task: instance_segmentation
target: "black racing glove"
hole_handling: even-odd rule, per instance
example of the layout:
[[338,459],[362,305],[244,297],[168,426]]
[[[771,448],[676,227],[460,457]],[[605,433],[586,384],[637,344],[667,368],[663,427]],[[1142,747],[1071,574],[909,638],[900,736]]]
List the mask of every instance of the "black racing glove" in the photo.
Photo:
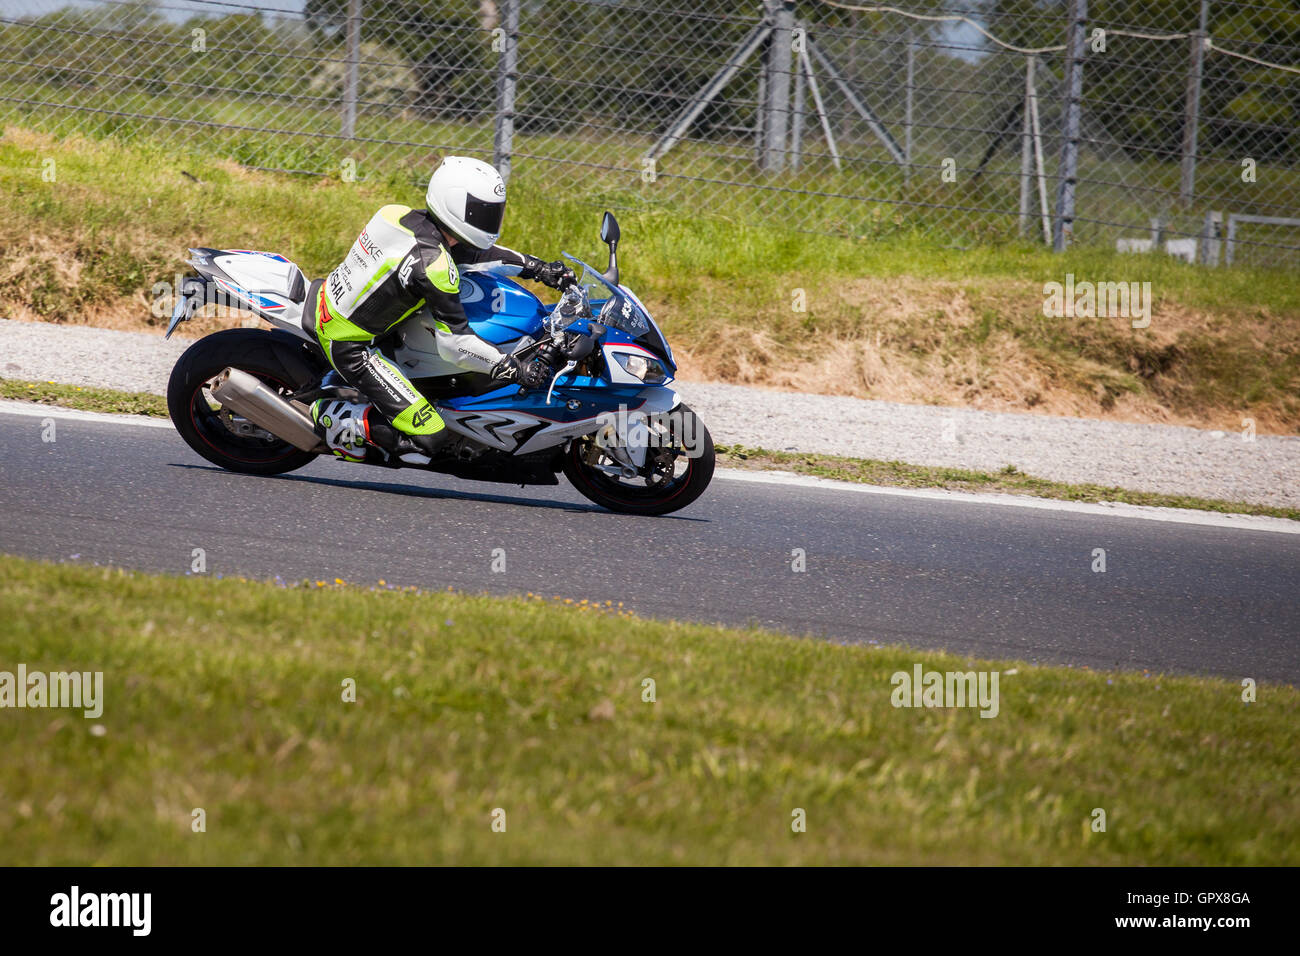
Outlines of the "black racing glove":
[[553,373],[550,367],[540,361],[531,361],[522,367],[519,376],[519,382],[526,390],[539,389],[545,387],[551,378]]
[[489,372],[493,379],[516,382],[526,389],[539,389],[549,381],[551,374],[550,366],[539,360],[522,361],[513,355],[506,355]]
[[514,356],[506,355],[493,365],[489,372],[490,377],[495,380],[508,381],[517,381],[521,364]]
[[574,271],[561,261],[545,262],[538,260],[534,263],[530,263],[534,278],[550,288],[562,290],[577,282]]

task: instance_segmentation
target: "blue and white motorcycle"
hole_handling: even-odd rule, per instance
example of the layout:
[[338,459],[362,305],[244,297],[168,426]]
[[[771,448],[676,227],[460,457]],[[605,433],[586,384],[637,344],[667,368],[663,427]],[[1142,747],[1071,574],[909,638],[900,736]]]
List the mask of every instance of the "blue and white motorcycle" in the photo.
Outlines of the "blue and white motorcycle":
[[[639,298],[618,280],[618,223],[607,211],[600,234],[610,251],[605,273],[565,254],[581,270],[578,281],[551,307],[511,279],[465,269],[459,294],[477,335],[521,357],[549,341],[565,360],[545,390],[528,391],[452,365],[439,356],[430,314],[419,314],[376,343],[437,409],[455,436],[440,458],[412,465],[371,446],[364,463],[388,467],[419,467],[471,480],[527,484],[557,484],[560,471],[585,497],[612,511],[657,516],[681,509],[703,494],[716,466],[713,443],[706,428],[670,387],[676,370],[671,347]],[[207,303],[223,303],[254,312],[274,327],[227,329],[200,339],[182,355],[169,378],[168,403],[172,422],[190,447],[210,461],[233,471],[265,475],[288,473],[327,451],[313,428],[307,409],[319,397],[363,400],[328,364],[315,339],[300,324],[309,286],[300,268],[282,256],[259,251],[190,249],[195,275],[183,280],[166,335]]]

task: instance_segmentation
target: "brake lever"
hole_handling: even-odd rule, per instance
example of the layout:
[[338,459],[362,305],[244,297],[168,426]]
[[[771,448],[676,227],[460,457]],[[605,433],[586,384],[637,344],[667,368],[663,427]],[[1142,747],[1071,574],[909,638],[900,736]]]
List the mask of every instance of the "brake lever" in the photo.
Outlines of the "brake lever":
[[564,367],[558,371],[552,380],[547,395],[546,402],[547,406],[551,403],[551,399],[554,389],[559,378],[575,369],[577,365],[576,361],[571,360],[566,363]]

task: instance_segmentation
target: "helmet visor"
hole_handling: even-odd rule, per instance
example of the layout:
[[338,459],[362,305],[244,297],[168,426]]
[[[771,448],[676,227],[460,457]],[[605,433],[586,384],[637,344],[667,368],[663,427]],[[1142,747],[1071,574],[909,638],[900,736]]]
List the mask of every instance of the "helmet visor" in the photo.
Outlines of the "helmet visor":
[[471,195],[466,195],[465,222],[470,226],[490,234],[500,234],[505,205],[504,201],[486,201],[478,199]]

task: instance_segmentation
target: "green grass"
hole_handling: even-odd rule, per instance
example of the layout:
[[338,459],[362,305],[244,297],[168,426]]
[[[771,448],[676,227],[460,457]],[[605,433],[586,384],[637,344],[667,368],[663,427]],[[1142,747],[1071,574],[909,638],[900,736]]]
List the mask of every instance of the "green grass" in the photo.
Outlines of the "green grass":
[[[955,250],[912,229],[888,236],[824,237],[747,225],[747,220],[681,203],[648,201],[637,189],[556,191],[521,178],[513,184],[505,242],[550,258],[564,250],[600,264],[604,258],[595,232],[603,203],[621,205],[624,279],[643,296],[696,377],[777,385],[792,371],[801,389],[925,403],[1046,408],[1072,414],[1104,414],[1119,401],[1138,400],[1164,408],[1176,419],[1218,428],[1254,416],[1262,432],[1300,429],[1300,286],[1286,269],[1201,269],[1164,257],[1126,256],[1082,245],[1062,256],[1014,241]],[[0,235],[10,266],[0,274],[0,314],[82,323],[102,312],[161,328],[167,319],[148,315],[149,289],[185,271],[184,249],[195,244],[285,252],[313,276],[334,267],[363,222],[384,202],[423,203],[413,173],[431,167],[435,156],[376,168],[366,183],[252,172],[214,155],[145,136],[57,139],[11,127],[0,140],[0,193],[7,207]],[[1062,280],[1067,272],[1097,280],[1151,282],[1157,309],[1150,330],[1104,319],[1049,320],[1042,315],[1042,283]],[[889,374],[879,376],[856,361],[824,364],[842,343],[855,355],[880,354]],[[806,290],[807,312],[791,309],[795,289]],[[45,160],[54,161],[55,182],[42,180]],[[893,379],[913,384],[889,392]]]
[[[1019,208],[1019,158],[1015,150],[999,154],[982,176],[974,175],[987,143],[978,135],[962,143],[933,129],[916,144],[914,175],[907,177],[869,137],[841,142],[851,159],[838,171],[825,151],[815,147],[805,155],[802,168],[773,178],[757,170],[748,137],[680,143],[658,163],[656,183],[641,183],[642,158],[658,140],[652,132],[604,134],[597,119],[595,130],[517,131],[515,182],[528,192],[658,210],[692,221],[704,207],[717,218],[773,229],[785,224],[879,242],[929,239],[941,246],[979,247],[1017,240],[1019,217],[1005,212]],[[353,141],[340,136],[338,106],[174,92],[161,83],[152,87],[41,82],[18,76],[0,82],[16,125],[140,144],[163,139],[174,152],[178,139],[250,166],[336,175],[345,158],[354,162],[362,179],[423,179],[428,151],[441,149],[493,154],[493,120],[454,121],[395,107],[362,110]],[[1131,224],[1128,232],[1146,236],[1151,217],[1159,212],[1170,229],[1197,235],[1204,217],[1205,201],[1186,209],[1161,207],[1152,194],[1120,185],[1130,183],[1171,196],[1178,192],[1181,170],[1177,162],[1088,155],[1084,159],[1086,177],[1080,188],[1076,242],[1112,248],[1114,229],[1088,221]],[[1272,194],[1242,193],[1238,160],[1208,157],[1197,172],[1200,196],[1233,196],[1237,212],[1273,212],[1268,196],[1295,193],[1300,175],[1278,163],[1267,168]],[[1237,256],[1280,257],[1282,267],[1294,266],[1293,253],[1242,246]],[[939,175],[942,161],[951,157],[958,163],[958,181],[947,184]],[[1285,244],[1295,242],[1294,230],[1272,237],[1265,231],[1253,237]],[[903,119],[899,115],[886,124],[896,128]]]
[[0,378],[0,398],[25,401],[86,411],[141,415],[166,418],[168,414],[165,397],[147,393],[127,392],[105,388],[76,386],[51,382],[32,382]]
[[[103,671],[105,705],[98,721],[67,710],[9,709],[0,721],[0,864],[729,863],[1293,864],[1300,862],[1300,796],[1295,765],[1300,694],[1289,686],[1261,685],[1257,703],[1244,704],[1238,681],[1037,667],[644,619],[579,605],[313,582],[292,586],[207,577],[169,577],[0,557],[0,659],[3,669]],[[928,670],[999,670],[999,714],[987,720],[972,709],[895,709],[890,675],[920,663]],[[795,808],[806,812],[807,833],[790,830]],[[1106,832],[1091,831],[1094,808],[1106,810]],[[506,811],[506,832],[490,830],[495,807]],[[206,833],[190,828],[195,807],[206,813]],[[345,679],[356,680],[356,702],[342,700]],[[642,702],[646,679],[655,681],[656,702]]]
[[[999,492],[1087,502],[1119,502],[1156,507],[1179,508],[1276,517],[1300,520],[1300,510],[1296,509],[1125,489],[1115,486],[1068,483],[1030,476],[1009,465],[997,472],[991,472],[819,454],[782,452],[755,447],[718,445],[718,462],[724,466],[782,470],[825,478],[894,487],[922,487],[975,492]],[[107,389],[0,379],[0,397],[88,411],[167,417],[166,400],[160,396]]]
[[[544,251],[565,247],[576,255],[597,258],[603,250],[596,236],[600,209],[618,204],[625,238],[624,273],[640,287],[680,287],[675,280],[699,278],[759,280],[812,270],[831,276],[910,276],[935,279],[978,277],[1060,281],[1064,274],[1101,275],[1116,282],[1138,277],[1193,305],[1237,303],[1283,311],[1300,309],[1300,291],[1284,269],[1197,269],[1172,258],[1122,256],[1102,247],[1078,247],[1061,256],[1029,243],[979,244],[965,250],[927,239],[917,230],[901,230],[886,242],[872,235],[829,236],[772,228],[739,228],[747,217],[720,215],[691,201],[657,203],[636,190],[616,189],[606,195],[589,187],[559,190],[532,183],[524,175],[512,190],[505,241]],[[365,181],[232,171],[220,150],[186,150],[174,141],[138,134],[31,142],[9,136],[0,141],[3,192],[14,195],[22,211],[45,214],[53,227],[85,226],[100,239],[127,223],[125,212],[154,235],[185,234],[200,226],[217,245],[252,236],[286,254],[315,275],[334,267],[353,234],[380,203],[395,201],[423,206],[422,184],[438,154],[376,164]],[[56,160],[57,182],[42,182],[42,160]],[[174,263],[184,252],[167,245]],[[776,284],[787,301],[788,280]],[[455,128],[437,138],[455,141]]]

